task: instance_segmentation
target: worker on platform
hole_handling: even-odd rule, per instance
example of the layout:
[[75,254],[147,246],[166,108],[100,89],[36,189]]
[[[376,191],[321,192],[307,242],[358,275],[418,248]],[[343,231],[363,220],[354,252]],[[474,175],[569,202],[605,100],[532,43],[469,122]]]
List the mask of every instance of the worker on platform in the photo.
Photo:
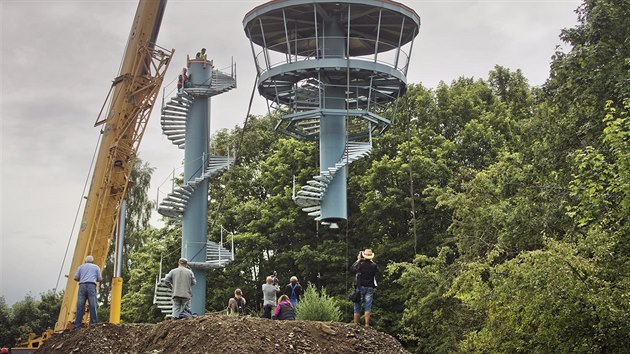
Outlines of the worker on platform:
[[185,309],[189,307],[189,303],[192,296],[192,288],[196,283],[196,279],[193,272],[188,266],[188,260],[185,258],[180,258],[178,262],[178,267],[171,270],[166,276],[164,280],[164,283],[172,288],[172,301],[173,305],[172,312],[172,319],[180,319]]
[[184,66],[181,73],[178,77],[177,86],[178,92],[183,92],[183,88],[192,86],[191,85],[191,79],[190,75],[188,75],[186,66],[185,68]]
[[89,254],[85,259],[85,263],[79,266],[73,279],[79,282],[78,299],[77,304],[76,315],[74,325],[75,329],[81,328],[84,314],[86,301],[88,302],[89,310],[89,324],[95,324],[98,322],[97,315],[97,282],[102,282],[102,277],[100,269],[97,265],[93,264],[94,258]]
[[206,48],[202,48],[200,52],[197,52],[196,56],[196,60],[207,60]]

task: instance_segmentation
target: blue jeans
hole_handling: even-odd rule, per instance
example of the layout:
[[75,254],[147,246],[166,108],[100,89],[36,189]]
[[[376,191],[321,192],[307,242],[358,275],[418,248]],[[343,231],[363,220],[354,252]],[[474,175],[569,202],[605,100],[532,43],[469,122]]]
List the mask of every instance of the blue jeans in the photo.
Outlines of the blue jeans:
[[172,316],[173,319],[176,319],[180,317],[182,313],[188,306],[190,299],[181,297],[173,297],[172,300],[173,303]]
[[360,286],[361,299],[361,303],[354,303],[354,314],[361,314],[361,305],[363,304],[364,311],[371,313],[372,301],[373,303],[374,288],[370,287]]
[[84,316],[86,299],[89,305],[89,310],[90,324],[95,324],[98,322],[97,317],[97,305],[96,284],[92,283],[82,283],[79,285],[77,307],[75,320],[74,324],[74,328],[81,328],[83,316]]

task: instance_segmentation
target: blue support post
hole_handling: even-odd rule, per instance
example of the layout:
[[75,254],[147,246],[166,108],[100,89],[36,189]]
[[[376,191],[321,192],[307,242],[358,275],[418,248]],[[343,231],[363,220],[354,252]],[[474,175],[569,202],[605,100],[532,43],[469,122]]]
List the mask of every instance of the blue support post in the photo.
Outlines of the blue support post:
[[[236,76],[233,62],[230,75],[213,68],[212,61],[200,59],[188,60],[188,71],[191,81],[167,103],[162,108],[162,131],[179,148],[184,150],[184,181],[163,199],[158,208],[159,214],[171,218],[182,218],[182,247],[181,256],[188,259],[188,263],[195,275],[197,282],[192,291],[191,308],[193,312],[201,315],[205,313],[206,278],[207,270],[226,266],[233,259],[216,259],[225,249],[219,245],[208,240],[208,179],[230,167],[235,160],[227,156],[219,156],[211,155],[209,149],[210,131],[210,97],[226,92],[236,87]],[[170,293],[158,283],[155,292],[154,301],[163,313],[170,314],[173,307],[163,303]]]
[[[189,182],[201,176],[205,169],[206,161],[209,155],[208,146],[209,138],[208,134],[209,116],[209,98],[202,97],[197,99],[192,103],[187,119],[185,142],[184,179]],[[202,180],[194,191],[189,201],[182,220],[182,257],[186,258],[191,262],[205,262],[206,256],[208,204],[208,180]],[[207,270],[191,267],[198,283],[193,288],[193,293],[191,304],[193,313],[204,314],[205,310],[206,276]],[[200,62],[191,62],[189,68],[193,87],[197,85],[207,85],[211,78],[212,72],[211,67]]]

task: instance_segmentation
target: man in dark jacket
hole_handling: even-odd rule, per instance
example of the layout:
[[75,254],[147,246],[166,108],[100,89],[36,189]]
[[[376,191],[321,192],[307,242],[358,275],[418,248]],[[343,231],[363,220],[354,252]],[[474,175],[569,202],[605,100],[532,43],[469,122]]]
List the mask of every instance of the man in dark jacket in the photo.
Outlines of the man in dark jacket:
[[365,249],[365,251],[359,252],[356,262],[351,266],[351,270],[357,274],[357,288],[359,289],[361,296],[361,302],[354,303],[354,324],[360,324],[361,310],[363,304],[363,308],[365,317],[365,325],[369,326],[371,315],[371,310],[376,283],[375,276],[378,271],[378,266],[373,262],[374,254],[371,249]]
[[290,283],[285,287],[285,291],[284,294],[288,296],[290,301],[294,308],[296,307],[303,293],[303,289],[300,284],[299,285],[298,279],[295,275],[290,278]]

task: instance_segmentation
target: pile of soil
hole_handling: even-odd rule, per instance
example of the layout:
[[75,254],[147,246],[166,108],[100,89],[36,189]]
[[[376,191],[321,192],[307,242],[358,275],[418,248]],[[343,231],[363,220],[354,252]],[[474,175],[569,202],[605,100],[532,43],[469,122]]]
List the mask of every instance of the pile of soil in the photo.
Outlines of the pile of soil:
[[179,320],[170,320],[155,324],[100,324],[77,330],[68,331],[54,335],[37,350],[36,354],[59,353],[145,353],[149,354],[168,353],[342,353],[408,353],[395,338],[371,328],[352,324],[309,321],[274,321],[260,318],[219,315],[210,315]]

